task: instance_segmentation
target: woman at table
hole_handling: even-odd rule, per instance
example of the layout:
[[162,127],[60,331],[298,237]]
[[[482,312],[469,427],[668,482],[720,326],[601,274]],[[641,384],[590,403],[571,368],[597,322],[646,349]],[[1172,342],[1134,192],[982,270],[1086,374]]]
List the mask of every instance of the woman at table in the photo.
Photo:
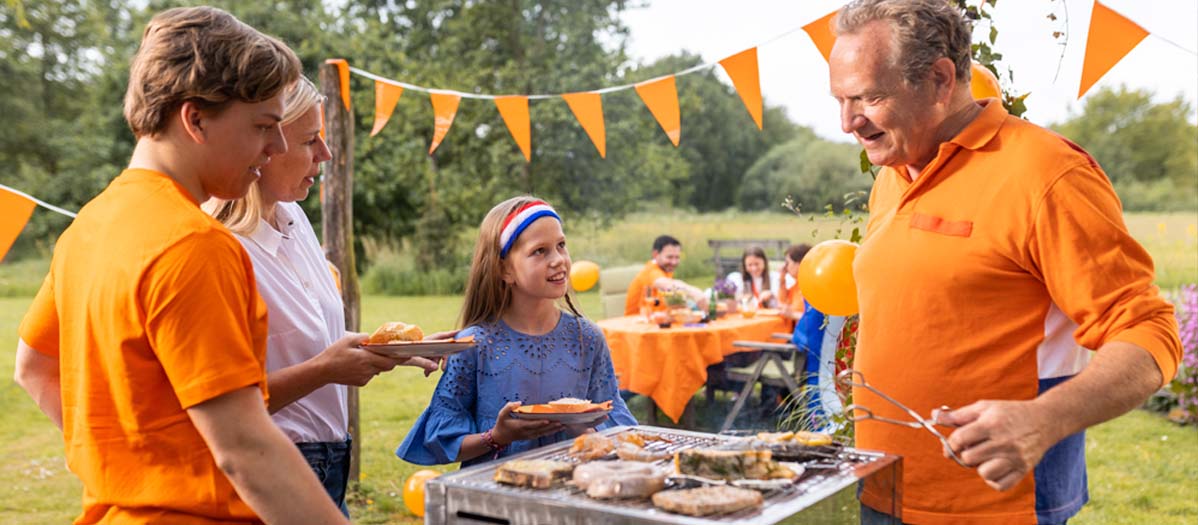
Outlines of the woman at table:
[[487,213],[480,227],[463,305],[460,336],[474,336],[477,346],[448,358],[448,364],[428,405],[395,453],[404,461],[425,465],[461,462],[463,467],[569,439],[584,429],[567,429],[559,423],[511,418],[511,412],[523,403],[540,404],[568,397],[596,402],[612,401],[612,412],[596,428],[637,424],[620,397],[608,346],[600,329],[577,311],[568,292],[571,261],[559,216],[546,202],[524,195],[502,202]]
[[780,315],[788,320],[792,329],[796,321],[802,317],[806,309],[806,304],[797,282],[800,263],[811,248],[810,244],[803,243],[791,246],[787,251],[782,276],[780,280],[779,299],[781,306]]
[[746,249],[742,256],[740,271],[731,273],[726,277],[737,287],[737,298],[744,298],[751,297],[758,306],[765,308],[773,308],[778,306],[777,295],[779,277],[777,273],[769,273],[769,266],[765,252],[762,248],[754,246]]
[[[296,444],[342,513],[349,517],[345,498],[350,456],[350,438],[347,433],[347,385],[363,386],[378,374],[402,364],[424,368],[426,376],[436,369],[436,364],[423,358],[395,359],[357,348],[368,336],[345,332],[343,303],[312,226],[297,202],[306,198],[322,163],[332,157],[320,134],[321,122],[319,103],[324,99],[312,82],[302,77],[287,91],[281,128],[289,148],[261,168],[261,175],[244,198],[233,200],[209,200],[202,208],[233,231],[251,257],[258,290],[268,308],[267,365],[270,413],[274,422]],[[448,334],[435,334],[430,338],[443,338]]]

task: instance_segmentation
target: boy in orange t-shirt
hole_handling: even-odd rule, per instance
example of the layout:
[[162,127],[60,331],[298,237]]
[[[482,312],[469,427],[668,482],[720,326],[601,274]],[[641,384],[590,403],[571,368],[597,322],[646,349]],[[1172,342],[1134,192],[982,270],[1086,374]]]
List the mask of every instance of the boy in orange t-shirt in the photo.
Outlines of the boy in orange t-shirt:
[[83,209],[57,242],[50,271],[21,325],[15,378],[63,431],[68,465],[84,484],[83,509],[75,524],[110,523],[345,523],[296,449],[270,419],[264,405],[266,310],[256,291],[251,262],[236,238],[198,208],[207,197],[238,198],[258,176],[258,168],[288,148],[280,130],[284,89],[299,77],[300,64],[292,51],[221,10],[203,7],[167,10],[151,19],[132,64],[124,114],[138,140],[129,167]]

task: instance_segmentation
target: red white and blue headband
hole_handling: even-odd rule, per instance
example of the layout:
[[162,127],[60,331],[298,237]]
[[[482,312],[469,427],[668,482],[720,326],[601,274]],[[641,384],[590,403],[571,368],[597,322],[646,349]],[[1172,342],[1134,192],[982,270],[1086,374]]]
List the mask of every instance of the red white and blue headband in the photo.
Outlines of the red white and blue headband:
[[505,258],[520,234],[531,224],[536,220],[543,217],[551,217],[561,222],[561,218],[548,203],[540,200],[535,200],[520,207],[505,218],[501,231],[499,241],[501,248],[500,257]]

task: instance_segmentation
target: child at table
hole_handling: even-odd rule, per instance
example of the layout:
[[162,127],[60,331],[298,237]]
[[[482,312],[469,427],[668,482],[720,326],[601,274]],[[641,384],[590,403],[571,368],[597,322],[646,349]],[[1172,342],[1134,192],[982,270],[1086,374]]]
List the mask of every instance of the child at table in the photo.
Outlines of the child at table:
[[509,414],[523,403],[540,404],[566,397],[579,398],[594,402],[613,401],[610,416],[595,428],[637,424],[619,395],[608,347],[600,329],[577,311],[568,292],[571,261],[559,215],[545,202],[526,195],[501,202],[487,214],[481,225],[468,281],[458,337],[474,336],[477,346],[449,357],[446,369],[428,405],[395,453],[408,462],[425,465],[461,462],[463,467],[565,440],[586,429],[567,429],[559,423],[514,419]]

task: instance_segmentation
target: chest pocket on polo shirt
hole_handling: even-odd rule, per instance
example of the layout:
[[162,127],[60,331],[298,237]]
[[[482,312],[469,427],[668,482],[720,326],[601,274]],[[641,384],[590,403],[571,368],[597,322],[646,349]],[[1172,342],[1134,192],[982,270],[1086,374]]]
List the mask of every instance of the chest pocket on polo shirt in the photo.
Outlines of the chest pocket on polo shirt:
[[911,217],[910,222],[910,228],[932,232],[944,235],[960,237],[970,237],[973,229],[973,221],[955,221],[932,215],[915,212]]

